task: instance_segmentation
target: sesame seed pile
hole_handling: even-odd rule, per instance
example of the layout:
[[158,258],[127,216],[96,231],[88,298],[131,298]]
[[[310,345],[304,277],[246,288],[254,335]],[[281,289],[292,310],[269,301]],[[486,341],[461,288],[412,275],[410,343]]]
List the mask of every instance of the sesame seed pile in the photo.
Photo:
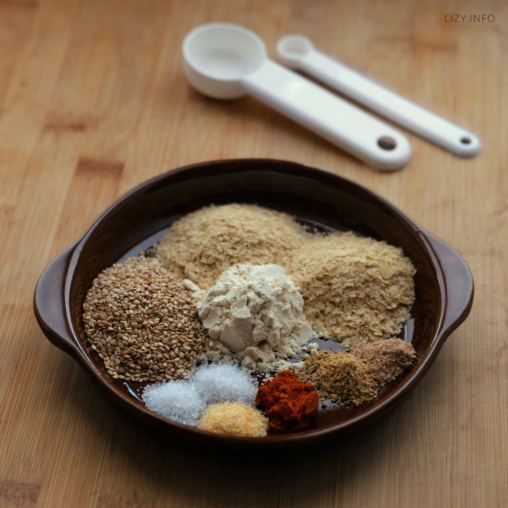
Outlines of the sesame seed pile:
[[113,378],[138,382],[159,382],[170,380],[187,379],[194,370],[201,353],[208,349],[207,333],[200,321],[192,295],[184,286],[181,278],[152,258],[142,256],[128,259],[122,264],[117,263],[101,272],[95,280],[85,299],[83,319],[88,343],[104,362],[108,372]]

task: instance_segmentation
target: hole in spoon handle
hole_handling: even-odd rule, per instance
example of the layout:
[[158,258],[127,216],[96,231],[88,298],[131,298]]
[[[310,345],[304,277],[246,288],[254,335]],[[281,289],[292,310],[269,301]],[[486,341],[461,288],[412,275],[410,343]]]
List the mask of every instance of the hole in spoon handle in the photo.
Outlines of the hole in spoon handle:
[[[248,93],[338,146],[373,167],[383,170],[393,170],[402,168],[411,157],[411,149],[406,137],[392,128],[297,74],[292,72],[270,60],[266,60],[261,67],[242,81],[243,87]],[[389,140],[380,144],[380,139]],[[386,148],[389,144],[393,148]]]
[[298,62],[298,68],[361,104],[402,126],[419,136],[458,156],[465,157],[473,157],[480,151],[480,141],[475,135],[423,108],[363,76],[357,72],[316,50],[307,52]]

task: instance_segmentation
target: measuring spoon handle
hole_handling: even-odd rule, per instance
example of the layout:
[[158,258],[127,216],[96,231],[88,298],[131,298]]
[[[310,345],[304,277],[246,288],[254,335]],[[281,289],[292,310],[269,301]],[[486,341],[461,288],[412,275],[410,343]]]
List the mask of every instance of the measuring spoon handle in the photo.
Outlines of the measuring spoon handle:
[[297,74],[268,59],[258,69],[242,80],[242,87],[251,95],[348,152],[373,167],[383,170],[394,170],[402,168],[411,158],[411,149],[407,138],[392,128]]
[[313,49],[300,59],[298,63],[298,68],[363,105],[418,135],[458,156],[465,157],[473,157],[479,152],[481,144],[479,140],[475,135],[394,93],[317,50]]

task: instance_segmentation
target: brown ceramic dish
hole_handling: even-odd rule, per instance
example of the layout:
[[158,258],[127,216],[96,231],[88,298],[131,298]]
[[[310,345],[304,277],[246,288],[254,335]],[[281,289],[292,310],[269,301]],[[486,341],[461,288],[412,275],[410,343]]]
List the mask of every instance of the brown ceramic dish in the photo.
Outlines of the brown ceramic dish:
[[[341,438],[363,428],[389,413],[416,386],[435,359],[445,340],[467,317],[473,301],[473,280],[468,267],[455,250],[419,227],[392,205],[368,189],[331,173],[286,161],[249,159],[209,162],[178,169],[149,180],[122,197],[98,218],[78,241],[58,256],[44,271],[36,288],[34,306],[38,322],[49,340],[74,358],[113,404],[137,419],[189,444],[217,446],[223,450],[281,453],[312,446],[319,450],[331,440]],[[399,378],[380,390],[378,399],[355,409],[340,407],[321,409],[313,427],[305,432],[262,438],[237,438],[213,434],[170,421],[147,410],[136,393],[137,387],[113,380],[106,372],[100,360],[92,356],[83,339],[82,306],[87,290],[99,272],[113,263],[145,250],[177,219],[208,204],[223,204],[232,202],[254,203],[291,214],[300,220],[327,230],[353,230],[401,247],[416,267],[416,300],[402,336],[413,344],[419,356],[419,361]]]

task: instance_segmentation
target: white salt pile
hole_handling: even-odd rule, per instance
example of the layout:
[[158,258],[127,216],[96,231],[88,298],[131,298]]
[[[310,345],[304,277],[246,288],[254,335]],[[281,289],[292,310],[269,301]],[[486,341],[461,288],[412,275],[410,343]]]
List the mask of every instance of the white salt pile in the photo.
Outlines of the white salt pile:
[[206,402],[201,398],[193,384],[185,381],[171,381],[161,384],[153,384],[146,387],[143,393],[142,398],[148,408],[153,411],[165,417],[179,422],[185,424],[194,426],[198,425],[202,415],[206,409]]
[[257,384],[253,378],[252,378],[236,366],[224,364],[202,365],[191,378],[198,393],[207,404],[217,403],[229,401],[238,402],[242,402],[248,405],[254,405],[254,403],[258,388]]
[[148,409],[168,418],[187,425],[197,426],[206,409],[209,404],[221,402],[240,402],[253,406],[257,392],[257,384],[251,377],[236,366],[220,364],[205,365],[198,369],[187,381],[171,381],[160,384],[155,384],[147,386],[142,394],[142,398]]

